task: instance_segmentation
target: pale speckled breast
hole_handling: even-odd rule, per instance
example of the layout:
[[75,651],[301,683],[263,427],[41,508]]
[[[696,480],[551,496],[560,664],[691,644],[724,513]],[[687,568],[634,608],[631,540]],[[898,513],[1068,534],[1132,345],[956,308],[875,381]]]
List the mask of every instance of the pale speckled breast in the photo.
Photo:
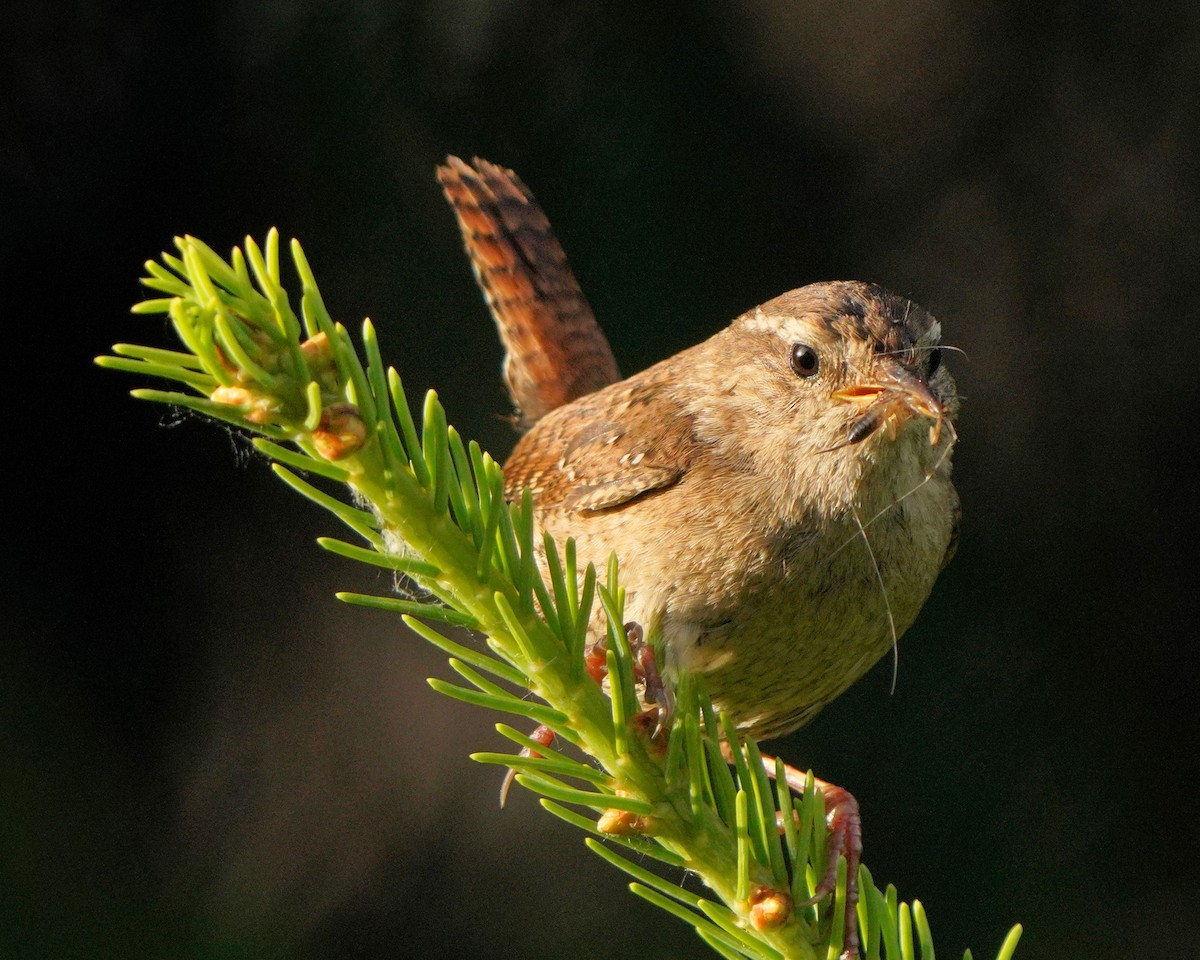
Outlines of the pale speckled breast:
[[721,503],[695,494],[712,481],[697,469],[676,486],[655,494],[677,519],[673,547],[665,564],[660,531],[647,531],[635,509],[572,518],[568,529],[550,531],[557,536],[575,535],[581,556],[601,568],[614,544],[621,544],[622,578],[627,590],[626,616],[651,632],[660,627],[668,653],[668,669],[683,667],[702,672],[718,709],[728,711],[739,727],[762,737],[780,735],[806,723],[893,647],[892,614],[897,638],[911,624],[931,591],[951,539],[957,496],[948,477],[948,456],[938,476],[921,484],[931,454],[923,431],[910,431],[896,441],[906,449],[895,450],[863,478],[875,494],[857,504],[875,559],[874,563],[850,511],[815,524],[812,519],[773,528],[768,518],[741,543],[728,543],[730,511],[761,512],[761,503],[750,488],[737,488]]
[[868,547],[851,513],[827,521],[815,536],[810,532],[798,539],[780,536],[773,559],[784,574],[752,584],[724,621],[701,623],[698,630],[686,621],[673,622],[669,608],[662,625],[670,648],[681,664],[703,672],[718,709],[728,711],[741,728],[763,738],[784,734],[809,721],[888,652],[895,641],[912,623],[932,590],[951,541],[959,502],[944,461],[938,474],[922,484],[930,451],[922,438],[911,433],[897,441],[906,447],[866,476],[874,495],[856,505],[867,531]]

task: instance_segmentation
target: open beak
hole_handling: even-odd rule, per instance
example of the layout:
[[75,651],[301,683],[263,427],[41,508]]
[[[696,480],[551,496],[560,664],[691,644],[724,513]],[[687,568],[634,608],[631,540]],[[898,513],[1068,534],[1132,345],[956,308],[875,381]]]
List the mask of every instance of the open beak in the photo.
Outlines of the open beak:
[[833,392],[833,399],[858,406],[863,413],[852,423],[848,440],[850,444],[859,443],[882,427],[888,427],[890,436],[895,437],[901,427],[914,416],[922,416],[932,421],[930,428],[930,444],[935,447],[939,441],[944,412],[942,404],[924,380],[900,363],[894,361],[882,368],[877,379],[853,385]]

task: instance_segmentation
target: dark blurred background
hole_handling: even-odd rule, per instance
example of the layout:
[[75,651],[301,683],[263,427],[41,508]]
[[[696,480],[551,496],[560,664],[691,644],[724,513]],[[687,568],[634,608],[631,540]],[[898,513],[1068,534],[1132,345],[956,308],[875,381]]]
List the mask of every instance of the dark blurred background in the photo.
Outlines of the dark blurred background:
[[436,698],[423,678],[448,672],[441,657],[382,615],[338,605],[335,589],[387,590],[387,579],[322,553],[312,541],[338,524],[285,489],[226,431],[129,400],[132,378],[93,368],[90,358],[120,340],[169,345],[162,319],[129,316],[142,264],[187,231],[223,250],[274,225],[303,240],[332,311],[348,323],[370,314],[412,395],[436,386],[460,430],[500,456],[511,446],[495,336],[432,173],[447,151],[515,167],[545,206],[627,373],[711,334],[744,308],[819,279],[874,279],[925,304],[970,359],[949,358],[965,398],[955,470],[965,509],[961,550],[901,648],[895,694],[887,661],[778,751],[859,795],[874,876],[925,902],[942,955],[991,957],[1011,922],[1027,925],[1020,958],[1193,956],[1200,933],[1196,787],[1195,493],[1197,320],[1200,22],[1187,5],[920,0],[567,4],[496,0],[443,3],[219,0],[205,5],[68,3],[8,14],[0,34],[0,235],[8,477],[0,598],[0,957],[707,957],[693,933],[627,894],[623,881],[523,794],[497,811],[498,774],[466,760],[469,750],[502,748],[491,716]]

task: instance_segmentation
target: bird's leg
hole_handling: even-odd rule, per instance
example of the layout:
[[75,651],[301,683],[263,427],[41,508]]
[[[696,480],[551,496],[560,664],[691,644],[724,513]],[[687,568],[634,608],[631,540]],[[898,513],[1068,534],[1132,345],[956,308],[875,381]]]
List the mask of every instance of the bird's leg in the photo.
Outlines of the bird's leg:
[[[858,870],[862,854],[862,829],[858,802],[850,792],[834,784],[814,777],[814,786],[822,792],[826,813],[826,824],[829,831],[826,870],[811,899],[797,906],[807,906],[834,892],[836,887],[837,865],[840,856],[844,856],[847,864],[847,883],[842,960],[854,960],[858,955],[857,905],[858,901]],[[783,763],[785,782],[793,793],[803,796],[806,786],[807,774]],[[764,770],[772,780],[776,777],[776,762],[774,758],[764,754],[762,758]],[[721,742],[721,749],[726,762],[733,763],[733,749],[728,742]]]
[[[652,647],[645,642],[643,628],[634,621],[623,625],[633,657],[634,681],[642,685],[644,702],[651,706],[633,718],[633,722],[646,732],[650,740],[657,740],[661,732],[667,728],[672,706],[670,696],[659,672]],[[596,684],[603,685],[607,675],[607,639],[603,638],[587,646],[585,653],[585,668]],[[548,726],[540,725],[529,734],[531,740],[549,748],[556,736]],[[506,774],[500,790],[500,805],[504,807],[516,773],[510,768]],[[525,747],[517,755],[523,757],[538,757],[535,750]]]
[[602,635],[599,639],[587,645],[585,649],[584,658],[585,668],[592,679],[599,685],[603,686],[604,682],[607,677],[607,635]]
[[[657,741],[668,727],[673,705],[669,691],[664,682],[657,665],[653,648],[645,641],[643,628],[636,621],[623,624],[633,660],[633,676],[635,683],[642,686],[641,700],[648,708],[631,719],[653,741]],[[607,638],[603,637],[588,646],[585,652],[585,666],[589,674],[601,686],[607,678]]]
[[[829,833],[826,870],[809,903],[833,893],[836,886],[838,856],[845,856],[847,869],[846,905],[842,959],[847,960],[858,957],[857,903],[858,899],[858,870],[862,855],[862,828],[858,802],[850,792],[839,786],[814,778],[815,786],[821,791],[825,805],[827,826]],[[784,774],[787,785],[795,793],[803,795],[806,784],[806,774],[785,763]],[[776,772],[776,760],[763,754],[764,769],[772,779]]]
[[635,716],[632,721],[639,726],[652,743],[660,743],[662,733],[668,729],[672,708],[670,693],[663,680],[656,661],[653,648],[645,641],[643,628],[635,622],[625,624],[626,633],[633,659],[634,682],[642,685],[642,701],[648,708]]
[[645,642],[643,628],[633,621],[624,625],[633,656],[635,682],[640,682],[643,688],[642,699],[649,707],[641,716],[656,722],[650,737],[657,739],[668,726],[673,707],[670,692],[663,680],[657,664],[653,648]]

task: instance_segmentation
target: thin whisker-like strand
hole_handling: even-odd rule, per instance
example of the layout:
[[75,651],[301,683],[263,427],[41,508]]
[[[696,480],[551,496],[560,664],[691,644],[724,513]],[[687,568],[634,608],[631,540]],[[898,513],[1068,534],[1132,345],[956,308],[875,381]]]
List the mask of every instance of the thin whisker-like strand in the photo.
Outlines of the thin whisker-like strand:
[[915,344],[910,347],[894,350],[880,351],[875,354],[876,358],[881,357],[903,356],[918,351],[930,352],[934,350],[950,351],[960,355],[970,363],[970,358],[964,349],[953,345],[943,344],[931,344],[923,345]]
[[[905,500],[912,496],[935,477],[957,443],[958,436],[952,420],[944,419],[941,427],[949,432],[950,440],[932,468],[917,484],[876,513],[863,523],[856,513],[855,518],[863,529],[870,527]],[[828,554],[827,559],[831,559],[856,540],[858,536],[851,536]],[[846,443],[829,449],[831,451],[843,448],[850,443]]]
[[881,594],[884,600],[887,617],[892,640],[893,662],[893,675],[890,693],[894,694],[896,687],[898,672],[898,635],[890,601],[879,565],[865,528],[857,509],[851,503],[851,513],[857,525],[862,539],[866,547]]

